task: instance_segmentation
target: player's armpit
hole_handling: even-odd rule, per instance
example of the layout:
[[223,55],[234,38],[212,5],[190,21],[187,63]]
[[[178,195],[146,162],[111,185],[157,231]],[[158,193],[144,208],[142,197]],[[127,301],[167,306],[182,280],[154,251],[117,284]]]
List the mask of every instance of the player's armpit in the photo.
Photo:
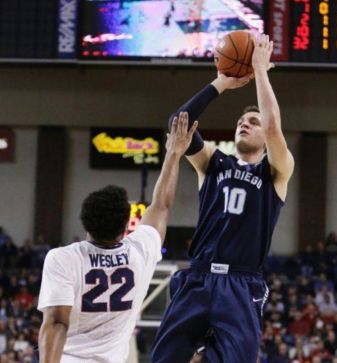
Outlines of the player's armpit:
[[210,143],[206,141],[202,150],[196,154],[191,156],[185,156],[197,172],[198,173],[199,185],[199,189],[200,189],[203,183],[209,164],[210,160],[212,156],[216,150],[216,147]]
[[216,150],[216,147],[212,144],[208,142],[205,142],[203,149],[198,152],[197,154],[189,156],[186,156],[187,160],[191,163],[194,168],[198,173],[202,173],[206,174],[208,168],[209,162],[212,156]]
[[71,306],[55,306],[49,307],[43,309],[43,321],[40,332],[39,337],[39,345],[40,363],[59,363],[61,359],[64,347],[66,340],[69,323],[70,315],[72,308]]

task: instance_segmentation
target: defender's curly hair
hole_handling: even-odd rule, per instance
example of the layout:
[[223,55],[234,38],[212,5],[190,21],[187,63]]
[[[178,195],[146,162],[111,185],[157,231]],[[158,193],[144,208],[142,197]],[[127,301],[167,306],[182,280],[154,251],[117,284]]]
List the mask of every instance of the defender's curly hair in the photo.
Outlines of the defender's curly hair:
[[126,190],[116,186],[110,185],[106,187],[90,194],[83,202],[80,217],[83,226],[88,233],[97,241],[114,241],[118,236],[122,235],[129,220],[130,216],[130,207]]

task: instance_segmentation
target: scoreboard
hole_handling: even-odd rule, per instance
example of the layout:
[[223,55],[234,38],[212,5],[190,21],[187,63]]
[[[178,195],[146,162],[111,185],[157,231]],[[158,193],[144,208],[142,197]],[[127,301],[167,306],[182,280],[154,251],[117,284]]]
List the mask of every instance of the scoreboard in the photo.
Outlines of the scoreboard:
[[274,40],[274,53],[272,57],[272,61],[307,63],[333,63],[337,64],[337,0],[271,0],[269,3],[269,16],[268,29],[271,39]]

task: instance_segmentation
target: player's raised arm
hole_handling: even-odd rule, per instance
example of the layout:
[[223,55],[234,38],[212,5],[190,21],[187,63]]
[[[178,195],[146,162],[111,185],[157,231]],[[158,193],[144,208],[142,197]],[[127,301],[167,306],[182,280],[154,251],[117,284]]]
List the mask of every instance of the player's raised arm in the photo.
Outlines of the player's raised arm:
[[157,229],[161,237],[162,243],[164,242],[166,231],[169,212],[172,206],[175,194],[177,184],[179,169],[179,164],[180,158],[184,155],[190,144],[197,127],[198,122],[196,120],[188,132],[188,113],[181,113],[178,120],[176,116],[173,121],[171,132],[168,136],[168,139],[166,145],[167,151],[161,173],[155,187],[151,204],[145,212],[141,222],[142,225],[149,225]]
[[[185,104],[170,117],[169,122],[169,129],[171,130],[173,119],[178,116],[181,112],[187,112],[189,115],[189,129],[191,128],[195,120],[197,120],[211,102],[227,89],[233,89],[241,87],[247,84],[252,78],[252,74],[249,74],[241,78],[228,77],[222,74],[218,73],[218,77],[210,84],[208,85]],[[215,146],[207,142],[204,142],[199,132],[197,130],[193,136],[191,144],[185,154],[190,163],[191,163],[198,173],[199,177],[199,184],[201,184],[205,173],[206,173],[209,161],[212,155],[216,149]]]
[[269,36],[263,35],[260,40],[254,38],[255,47],[252,59],[252,65],[254,69],[256,82],[258,103],[261,116],[261,124],[265,134],[268,159],[271,166],[276,190],[281,199],[285,199],[287,191],[287,184],[292,174],[294,167],[294,160],[289,150],[281,128],[281,119],[279,106],[268,77],[267,71],[275,65],[269,62],[273,49],[273,42],[269,40]]

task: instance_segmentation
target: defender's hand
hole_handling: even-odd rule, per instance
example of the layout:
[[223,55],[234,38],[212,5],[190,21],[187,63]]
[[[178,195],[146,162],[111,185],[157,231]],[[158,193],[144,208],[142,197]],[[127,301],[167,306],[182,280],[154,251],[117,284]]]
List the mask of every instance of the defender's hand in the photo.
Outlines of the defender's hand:
[[172,152],[172,151],[176,153],[180,156],[184,155],[191,143],[193,135],[196,130],[198,125],[198,121],[196,120],[188,132],[188,112],[181,112],[179,116],[179,121],[177,117],[174,118],[172,126],[171,133],[167,134],[167,138],[166,146],[167,152]]
[[275,67],[274,63],[270,63],[270,58],[273,51],[273,41],[270,41],[268,35],[263,34],[260,40],[258,40],[255,36],[254,39],[254,50],[252,58],[252,65],[254,69],[261,67],[265,68],[268,72],[268,70]]

